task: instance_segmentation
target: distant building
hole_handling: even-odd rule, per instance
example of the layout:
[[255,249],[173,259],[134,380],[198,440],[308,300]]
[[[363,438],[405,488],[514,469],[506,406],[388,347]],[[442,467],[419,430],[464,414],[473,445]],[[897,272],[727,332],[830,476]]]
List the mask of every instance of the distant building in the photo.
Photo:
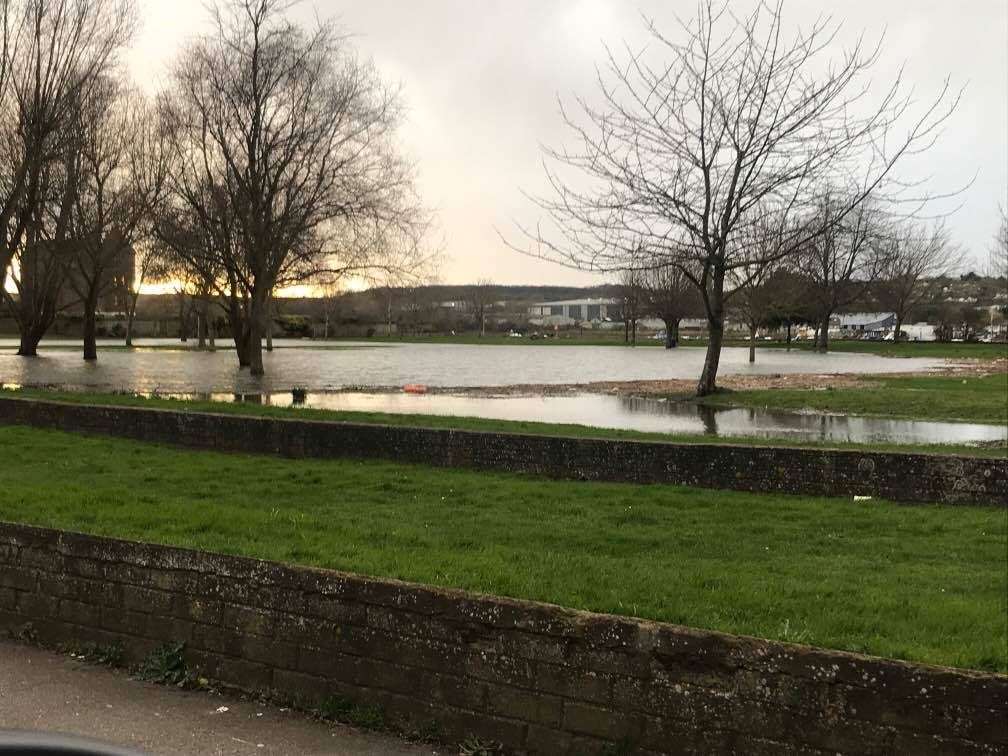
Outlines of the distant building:
[[535,304],[528,308],[529,323],[542,326],[571,326],[585,323],[598,324],[623,320],[619,300],[596,298],[558,301]]
[[901,326],[901,332],[906,340],[917,342],[932,342],[937,340],[936,326],[926,323],[915,323]]
[[874,336],[881,338],[895,327],[896,319],[894,313],[852,313],[838,315],[840,336],[849,337]]

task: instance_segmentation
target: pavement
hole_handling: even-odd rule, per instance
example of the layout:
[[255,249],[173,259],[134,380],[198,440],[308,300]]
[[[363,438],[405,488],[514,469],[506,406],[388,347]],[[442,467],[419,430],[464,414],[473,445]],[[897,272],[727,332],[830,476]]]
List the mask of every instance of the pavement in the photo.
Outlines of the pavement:
[[189,691],[132,680],[123,672],[111,670],[40,649],[0,642],[0,742],[3,730],[23,730],[81,736],[151,754],[184,754],[226,756],[277,754],[329,754],[353,756],[429,756],[439,753],[431,748],[409,744],[398,739],[313,720],[296,712],[230,696],[197,691]]

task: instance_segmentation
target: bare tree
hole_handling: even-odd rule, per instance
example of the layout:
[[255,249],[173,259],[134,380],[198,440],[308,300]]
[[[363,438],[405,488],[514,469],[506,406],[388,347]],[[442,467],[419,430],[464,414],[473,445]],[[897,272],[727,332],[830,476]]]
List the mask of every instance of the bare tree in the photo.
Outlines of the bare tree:
[[481,338],[485,336],[486,328],[487,311],[492,307],[496,291],[495,287],[492,281],[488,279],[481,279],[474,285],[467,287],[466,292],[467,304],[471,310]]
[[547,150],[547,177],[554,194],[535,200],[551,219],[550,227],[521,228],[532,244],[525,252],[579,268],[604,271],[624,269],[640,247],[645,246],[660,264],[679,263],[700,291],[711,337],[697,393],[704,396],[715,390],[730,283],[735,271],[764,261],[740,241],[769,208],[780,219],[781,241],[774,251],[777,259],[788,257],[831,228],[792,223],[793,218],[807,216],[820,201],[818,188],[832,184],[857,187],[829,219],[836,225],[871,194],[891,201],[910,200],[912,182],[897,182],[891,172],[901,158],[928,148],[959,100],[946,87],[919,111],[903,92],[901,73],[889,87],[869,80],[881,49],[859,40],[837,60],[827,60],[841,27],[827,17],[792,36],[784,28],[781,3],[757,3],[749,15],[736,15],[733,4],[701,0],[697,18],[683,22],[675,37],[666,36],[652,23],[647,24],[654,43],[645,51],[608,52],[605,69],[598,76],[602,105],[578,99],[578,116],[564,107],[562,112],[578,146]]
[[775,263],[758,263],[739,271],[741,281],[733,301],[732,309],[749,331],[749,363],[756,363],[756,342],[758,331],[770,322],[775,312],[778,302],[778,296],[770,284],[776,269]]
[[394,137],[401,110],[398,92],[383,85],[371,65],[359,61],[345,39],[327,22],[308,32],[284,17],[292,3],[284,0],[221,0],[211,7],[215,31],[192,44],[175,65],[173,134],[177,161],[171,184],[177,210],[165,239],[197,269],[216,269],[207,278],[226,302],[241,362],[255,375],[263,375],[262,340],[271,297],[278,288],[326,273],[342,273],[361,265],[361,252],[390,226],[415,236],[428,220],[415,196],[412,166],[398,155]]
[[49,163],[62,161],[61,133],[65,139],[67,125],[78,111],[83,93],[115,63],[117,53],[129,40],[135,27],[134,0],[4,0],[0,5],[0,149],[0,286],[31,224],[37,220]]
[[643,285],[647,311],[659,317],[665,324],[666,331],[665,348],[670,349],[678,347],[680,322],[687,317],[701,317],[702,307],[697,290],[680,269],[672,264],[666,266],[649,268],[643,274]]
[[42,164],[33,180],[33,194],[35,198],[31,211],[23,220],[23,230],[14,251],[16,266],[12,279],[17,295],[15,300],[3,286],[2,292],[10,311],[18,326],[20,335],[19,356],[36,356],[39,343],[54,321],[57,313],[67,305],[63,295],[67,262],[74,255],[73,245],[68,242],[68,228],[78,186],[79,156],[79,131],[70,124],[64,124],[58,144],[62,146],[59,162],[50,158]]
[[345,291],[338,277],[322,276],[316,283],[317,290],[320,298],[324,325],[323,336],[325,340],[330,339],[331,325]]
[[165,258],[164,250],[149,239],[145,239],[133,247],[135,275],[128,288],[127,321],[125,341],[125,346],[129,347],[133,346],[133,338],[134,326],[139,299],[144,285],[149,282],[159,280],[165,280],[168,276],[168,264]]
[[910,315],[927,297],[932,279],[948,275],[960,267],[963,259],[962,252],[951,243],[944,225],[938,224],[929,229],[921,225],[912,223],[902,223],[895,226],[880,240],[878,253],[880,261],[878,278],[873,287],[876,302],[895,315],[894,342],[900,341],[901,327]]
[[620,273],[618,286],[622,316],[624,323],[624,342],[636,346],[638,321],[641,318],[645,303],[645,269],[636,267],[628,267]]
[[876,253],[876,242],[885,232],[883,225],[885,219],[873,204],[865,202],[848,211],[849,200],[840,193],[828,191],[823,194],[817,213],[808,220],[808,224],[822,228],[823,232],[808,241],[800,251],[797,261],[798,268],[807,281],[810,304],[816,317],[817,351],[828,352],[830,322],[833,314],[863,298],[880,271],[880,258]]
[[994,277],[1008,278],[1008,212],[1002,207],[1000,211],[1000,225],[993,241],[989,255],[989,276]]
[[100,77],[85,95],[80,112],[79,180],[72,211],[71,234],[76,250],[68,259],[69,267],[68,282],[84,305],[83,354],[85,360],[97,360],[96,315],[100,300],[113,286],[127,293],[133,285],[134,251],[148,236],[152,218],[162,195],[167,167],[165,146],[161,138],[157,114],[140,93],[109,77]]

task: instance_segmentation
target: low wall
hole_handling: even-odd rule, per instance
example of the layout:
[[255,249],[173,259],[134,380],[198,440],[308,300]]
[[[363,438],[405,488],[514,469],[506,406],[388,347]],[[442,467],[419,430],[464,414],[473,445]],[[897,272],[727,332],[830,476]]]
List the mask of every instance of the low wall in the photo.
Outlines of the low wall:
[[837,753],[987,754],[1008,752],[1008,677],[921,666],[623,618],[577,612],[543,604],[495,598],[332,572],[0,523],[0,631],[26,632],[45,644],[73,642],[122,643],[127,659],[137,659],[165,641],[186,641],[188,659],[210,678],[244,689],[280,693],[316,705],[333,695],[381,707],[391,719],[436,728],[449,743],[473,736],[501,743],[511,751],[543,754],[652,753]]
[[830,496],[868,495],[903,502],[933,502],[1008,506],[1008,460],[931,455],[803,448],[712,445],[570,438],[267,418],[129,407],[85,405],[0,397],[0,423],[100,433],[147,441],[229,451],[327,458],[377,458],[430,465],[537,474],[568,479],[645,483],[667,483],[718,489]]

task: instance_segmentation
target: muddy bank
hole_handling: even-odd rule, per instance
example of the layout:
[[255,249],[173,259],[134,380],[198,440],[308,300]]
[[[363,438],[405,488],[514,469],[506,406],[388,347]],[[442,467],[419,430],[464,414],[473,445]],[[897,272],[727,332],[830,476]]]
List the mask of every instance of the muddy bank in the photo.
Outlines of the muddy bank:
[[[646,397],[690,396],[695,391],[696,381],[692,379],[669,379],[665,380],[609,381],[568,384],[519,384],[501,387],[428,387],[427,393],[483,397],[551,396],[593,393]],[[808,374],[727,375],[718,380],[722,388],[738,391],[778,389],[819,390],[862,388],[876,388],[882,384],[875,376],[851,374]],[[1008,374],[1008,358],[991,361],[955,361],[938,370],[887,374],[886,378],[897,377],[984,377],[995,374]],[[400,387],[376,388],[351,387],[347,391],[401,391]]]

